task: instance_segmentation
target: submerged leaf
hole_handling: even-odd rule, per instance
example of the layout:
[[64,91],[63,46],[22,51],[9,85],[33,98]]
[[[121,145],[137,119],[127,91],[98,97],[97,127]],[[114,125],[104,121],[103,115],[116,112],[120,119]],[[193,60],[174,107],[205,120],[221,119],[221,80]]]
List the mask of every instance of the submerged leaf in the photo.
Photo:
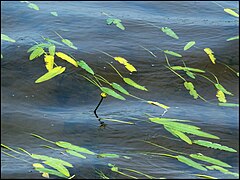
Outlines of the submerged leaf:
[[55,51],[56,47],[55,45],[50,45],[48,49],[49,49],[49,51],[50,55],[54,56],[55,55]]
[[39,10],[39,8],[36,4],[32,3],[30,3],[29,2],[28,7],[35,10]]
[[235,149],[227,147],[228,146],[224,146],[216,143],[209,142],[211,141],[199,140],[194,140],[193,143],[198,144],[198,145],[210,148],[222,150],[232,152],[237,152]]
[[226,41],[230,41],[239,39],[239,35],[232,37],[227,39]]
[[141,90],[148,91],[145,87],[138,84],[131,79],[129,78],[123,78],[124,82],[136,88]]
[[187,43],[184,47],[184,51],[188,50],[189,49],[193,46],[195,45],[195,41],[191,41]]
[[54,61],[54,56],[50,55],[45,55],[44,62],[45,60],[46,65],[45,65],[47,70],[50,71],[53,69]]
[[218,179],[218,178],[211,176],[200,174],[193,174],[196,176],[207,179]]
[[114,20],[113,18],[108,18],[106,21],[108,25],[112,24]]
[[42,55],[45,51],[42,49],[44,48],[38,47],[30,54],[29,60],[32,60]]
[[94,72],[88,65],[85,61],[81,60],[82,61],[77,61],[77,64],[82,68],[91,74],[94,75]]
[[72,64],[76,67],[78,67],[78,65],[76,61],[67,55],[61,52],[56,52],[56,55],[62,59],[67,61],[68,62]]
[[224,11],[233,16],[238,17],[239,17],[239,13],[238,15],[236,12],[229,8],[224,8]]
[[120,156],[116,154],[111,154],[101,153],[103,154],[98,154],[97,157],[104,158],[119,158]]
[[1,40],[3,40],[11,42],[17,42],[15,40],[4,34],[1,34]]
[[71,41],[67,39],[62,39],[62,42],[72,48],[76,50],[79,48],[75,47]]
[[207,171],[207,169],[205,168],[200,164],[184,156],[178,155],[177,158],[179,161],[184,163],[190,166],[200,170]]
[[36,80],[35,83],[38,83],[46,81],[64,72],[66,68],[64,67],[59,66],[57,67],[56,67],[51,70]]
[[229,103],[218,103],[219,106],[234,107],[239,107],[239,104]]
[[189,71],[186,71],[186,74],[193,79],[195,79],[195,77],[193,73]]
[[125,28],[122,23],[117,23],[116,26],[122,30],[125,30]]
[[50,13],[54,16],[58,16],[58,13],[56,12],[52,12]]
[[179,39],[179,38],[175,32],[171,29],[167,27],[162,27],[161,30],[169,36],[175,38],[175,39]]
[[233,167],[228,164],[217,159],[206,156],[200,153],[196,153],[198,154],[190,154],[190,158],[191,156],[192,158],[207,162],[213,164],[218,165],[224,167]]
[[169,54],[173,56],[180,57],[182,57],[182,55],[175,52],[174,51],[164,50],[164,53]]
[[205,71],[200,69],[187,67],[177,66],[171,66],[172,69],[175,70],[191,71],[194,72],[205,73]]
[[116,98],[117,98],[121,100],[127,100],[125,98],[117,93],[111,89],[106,87],[100,87],[101,91],[102,91],[107,94]]

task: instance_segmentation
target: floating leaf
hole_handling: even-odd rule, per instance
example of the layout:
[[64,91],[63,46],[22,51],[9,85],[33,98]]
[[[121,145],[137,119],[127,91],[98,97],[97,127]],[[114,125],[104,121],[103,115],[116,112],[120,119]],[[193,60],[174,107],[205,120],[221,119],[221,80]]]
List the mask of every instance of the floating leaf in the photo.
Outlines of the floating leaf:
[[54,56],[50,55],[45,55],[44,62],[45,60],[46,65],[45,65],[47,70],[50,71],[53,69],[54,61]]
[[187,67],[177,66],[171,66],[172,69],[175,70],[191,71],[194,72],[205,73],[205,71],[200,69]]
[[68,62],[72,64],[76,67],[78,67],[78,63],[73,59],[67,55],[61,52],[56,52],[56,55],[62,59],[67,61]]
[[200,170],[207,171],[207,169],[205,168],[200,164],[184,156],[178,155],[177,158],[180,162],[184,163],[190,166]]
[[87,158],[83,155],[75,151],[67,149],[66,152],[71,155],[81,158],[85,159]]
[[51,44],[41,43],[42,44],[37,44],[33,46],[27,50],[28,53],[32,51],[33,51],[39,47],[44,48],[50,48],[48,47],[52,45]]
[[124,82],[136,88],[141,90],[148,91],[145,87],[138,84],[129,78],[123,78]]
[[58,16],[58,13],[56,12],[52,12],[50,13],[54,16]]
[[85,148],[74,145],[68,142],[61,141],[57,141],[59,142],[56,142],[56,146],[57,145],[60,147],[76,151],[82,153],[93,155],[95,155],[95,153]]
[[98,154],[97,157],[104,158],[119,158],[120,156],[116,154],[111,154],[101,153],[103,154]]
[[198,94],[194,88],[194,85],[190,82],[184,82],[184,85],[187,90],[189,90],[189,94],[193,96],[195,100],[196,99],[197,99],[199,95]]
[[239,107],[239,104],[229,103],[218,103],[219,106],[234,107]]
[[219,90],[218,89],[216,96],[217,97],[218,97],[219,102],[221,102],[226,103],[227,101],[223,92]]
[[62,42],[72,48],[76,50],[79,48],[75,47],[71,41],[67,39],[62,39]]
[[208,55],[213,64],[215,64],[216,58],[215,58],[213,53],[214,53],[210,48],[206,48],[203,50],[207,53],[205,54],[209,54]]
[[119,91],[124,94],[129,95],[129,92],[126,90],[120,85],[116,83],[112,83],[111,86],[115,89]]
[[194,174],[194,175],[202,178],[211,179],[218,179],[218,178],[211,176],[200,174]]
[[179,39],[179,38],[175,32],[171,29],[167,27],[162,27],[161,30],[169,36],[175,38],[175,39]]
[[64,46],[63,45],[63,44],[51,39],[47,38],[42,37],[44,38],[43,39],[49,42],[55,44]]
[[42,55],[45,51],[42,49],[44,48],[38,47],[30,54],[29,60],[32,60]]
[[11,42],[17,42],[15,40],[4,34],[1,34],[1,40],[3,40]]
[[229,8],[224,8],[224,11],[233,16],[238,17],[239,17],[239,13],[238,15],[236,12]]
[[51,45],[50,47],[49,45],[49,49],[48,47],[50,55],[54,56],[55,55],[55,51],[56,47],[55,45]]
[[77,64],[82,68],[91,74],[94,75],[94,72],[88,65],[85,61],[81,60],[82,61],[77,61]]
[[126,69],[127,69],[131,72],[136,72],[137,71],[134,66],[129,63],[128,63],[125,65]]
[[35,170],[39,171],[41,173],[46,173],[54,175],[59,177],[66,178],[68,177],[59,172],[55,170],[46,168],[35,168]]
[[121,100],[127,100],[125,98],[117,93],[111,89],[106,87],[100,87],[101,91],[102,91],[107,94],[116,98],[117,98]]
[[[190,120],[184,120],[169,118],[161,118],[156,117],[152,118],[149,118],[150,121],[161,124],[164,124],[164,122],[173,122],[171,121],[176,122],[190,122]],[[196,126],[195,128],[197,128]],[[200,129],[199,127],[198,129]]]
[[167,50],[164,50],[164,53],[169,54],[173,56],[180,57],[181,57],[183,56],[175,52]]
[[113,18],[109,18],[106,20],[108,25],[112,24],[114,20]]
[[166,128],[166,127],[164,128],[175,136],[181,138],[181,139],[189,144],[192,144],[192,142],[190,138],[188,136],[181,132],[173,129],[171,128]]
[[36,80],[35,83],[38,83],[46,81],[64,72],[66,68],[64,67],[59,66],[57,67],[56,67],[51,70]]
[[164,109],[168,109],[171,108],[158,102],[151,101],[147,101],[147,103],[157,106],[158,106]]
[[215,84],[214,84],[216,88],[226,94],[234,96],[233,95],[233,94],[225,89],[221,84],[217,83]]
[[[38,168],[43,168],[45,167],[41,164],[39,163],[35,163],[31,165],[33,165],[33,167]],[[49,174],[44,172],[43,174],[42,172],[42,176],[46,178],[49,178]]]
[[213,143],[209,141],[201,140],[194,140],[193,143],[198,144],[198,145],[210,148],[222,150],[232,152],[238,152],[232,148],[230,148],[226,146],[221,145],[216,143]]
[[125,30],[125,27],[121,24],[123,23],[117,23],[116,26],[122,30]]
[[36,4],[32,3],[30,3],[29,2],[28,7],[35,10],[39,10],[39,8]]
[[206,156],[200,153],[196,153],[198,154],[190,154],[190,157],[194,158],[195,159],[196,159],[206,162],[217,165],[224,167],[233,167],[228,164],[217,159]]
[[64,175],[68,177],[70,176],[70,174],[67,168],[62,165],[63,164],[57,163],[54,161],[49,160],[42,162],[47,165],[52,167],[57,170]]
[[119,19],[113,19],[113,23],[116,24],[123,22]]
[[226,41],[230,41],[239,39],[239,35],[232,37],[227,39]]
[[125,58],[119,57],[114,57],[115,60],[119,62],[119,63],[124,65],[128,63],[128,62]]
[[184,47],[184,51],[188,50],[189,49],[194,45],[195,45],[195,41],[191,41],[187,43]]

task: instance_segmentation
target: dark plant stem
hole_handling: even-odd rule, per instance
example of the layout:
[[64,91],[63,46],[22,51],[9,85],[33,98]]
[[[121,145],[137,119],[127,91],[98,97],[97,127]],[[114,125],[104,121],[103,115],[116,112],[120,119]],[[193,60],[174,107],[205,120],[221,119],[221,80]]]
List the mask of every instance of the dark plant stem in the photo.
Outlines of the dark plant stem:
[[102,119],[98,117],[97,112],[96,112],[103,100],[103,98],[102,96],[99,102],[94,111],[94,113],[96,117],[99,121],[101,125],[105,123],[100,120]]

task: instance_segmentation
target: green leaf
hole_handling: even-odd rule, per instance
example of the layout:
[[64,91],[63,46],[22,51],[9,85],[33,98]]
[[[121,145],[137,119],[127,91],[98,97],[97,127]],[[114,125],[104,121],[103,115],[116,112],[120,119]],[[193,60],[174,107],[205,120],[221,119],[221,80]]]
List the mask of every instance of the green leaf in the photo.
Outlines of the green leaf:
[[42,49],[44,48],[38,47],[30,54],[29,60],[32,60],[42,55],[45,51]]
[[163,27],[161,28],[162,32],[163,32],[167,34],[169,36],[176,39],[180,39],[179,38],[175,32],[169,28],[167,27]]
[[64,175],[68,177],[70,176],[70,174],[67,168],[65,167],[61,164],[54,161],[48,160],[46,161],[43,162],[43,163],[51,167],[52,167],[57,170]]
[[195,176],[207,179],[218,179],[218,178],[211,176],[200,174],[194,174]]
[[124,82],[128,84],[129,84],[129,85],[141,90],[148,91],[145,87],[138,84],[129,78],[123,78]]
[[219,106],[232,107],[239,107],[239,104],[229,103],[218,103]]
[[209,142],[211,141],[199,140],[195,140],[192,142],[198,145],[210,148],[222,150],[230,152],[237,152],[235,149],[225,146],[215,143]]
[[236,17],[239,17],[239,14],[238,14],[234,11],[229,8],[224,8],[224,11],[229,14]]
[[129,95],[129,92],[126,90],[120,85],[114,82],[110,85],[113,87],[113,88],[119,91],[124,94]]
[[189,120],[184,120],[169,118],[163,118],[153,117],[155,118],[150,118],[149,117],[150,121],[161,124],[164,124],[164,122],[178,121],[185,122],[192,122]]
[[51,39],[47,38],[42,37],[44,38],[43,39],[51,43],[58,45],[62,45],[63,47],[63,44]]
[[67,149],[66,152],[71,155],[81,158],[85,159],[87,158],[83,155],[75,151]]
[[189,90],[189,94],[195,98],[193,99],[197,99],[199,95],[198,94],[194,88],[194,85],[190,82],[184,82],[184,85],[187,90]]
[[106,87],[100,87],[101,91],[109,95],[121,100],[127,100],[125,98],[117,93],[111,89]]
[[48,47],[50,55],[54,56],[55,55],[55,51],[56,47],[55,45],[51,45],[50,47],[49,45],[49,49]]
[[59,66],[54,68],[53,69],[46,73],[35,81],[35,83],[40,83],[48,80],[51,79],[56,76],[64,72],[66,68],[64,67]]
[[189,71],[186,71],[186,74],[193,79],[195,79],[195,77],[193,73]]
[[11,42],[17,42],[15,40],[4,34],[1,34],[1,40],[3,40]]
[[123,22],[119,19],[113,19],[113,23],[116,24]]
[[216,169],[214,170],[218,170],[224,174],[228,174],[232,175],[236,177],[239,177],[239,174],[237,173],[230,172],[230,171],[222,167],[215,165],[211,165],[213,166],[205,166],[209,169],[212,170]]
[[194,72],[205,73],[205,71],[200,69],[187,67],[177,66],[172,66],[170,67],[174,70],[179,70],[190,71]]
[[61,141],[57,141],[59,142],[56,142],[56,146],[57,145],[60,147],[76,151],[82,153],[93,155],[95,155],[95,153],[85,148],[74,145],[68,142]]
[[178,155],[177,158],[180,162],[187,164],[187,165],[195,168],[200,170],[207,171],[207,169],[205,168],[200,164],[184,156]]
[[120,22],[115,25],[122,30],[125,30],[125,28],[122,24],[122,22],[121,24]]
[[113,18],[108,18],[106,21],[108,25],[112,24],[114,20]]
[[181,138],[181,139],[189,144],[192,144],[192,142],[190,138],[183,133],[179,131],[175,130],[171,128],[164,128],[167,130],[175,136]]
[[103,154],[98,154],[97,157],[104,158],[119,158],[120,156],[116,154],[111,154],[101,153]]
[[195,45],[195,41],[191,41],[187,43],[184,47],[184,51],[188,50],[189,49],[194,45]]
[[52,15],[57,17],[58,15],[58,13],[56,12],[51,12]]
[[28,53],[32,51],[33,51],[39,47],[44,48],[50,48],[48,47],[52,45],[51,44],[41,43],[42,44],[37,44],[33,46],[27,50]]
[[226,94],[234,96],[233,95],[233,94],[225,89],[222,85],[218,83],[219,84],[215,83],[217,84],[214,84],[216,88]]
[[198,154],[190,154],[190,157],[194,158],[195,159],[196,159],[206,162],[217,165],[224,167],[233,167],[228,164],[217,159],[206,156],[200,153],[196,153]]
[[47,161],[53,161],[59,164],[61,164],[68,167],[72,167],[74,166],[66,161],[59,159],[51,157],[45,155],[31,154],[31,157],[35,159]]
[[81,60],[82,61],[77,61],[77,64],[82,68],[91,74],[94,75],[94,72],[88,65],[85,61]]
[[28,7],[35,10],[39,10],[39,8],[36,4],[32,3],[30,3],[29,2]]
[[67,39],[62,39],[62,42],[72,48],[76,50],[79,48],[75,47],[71,41]]
[[232,37],[227,39],[226,41],[230,41],[239,39],[239,35]]
[[164,49],[164,53],[169,54],[173,56],[180,57],[181,57],[183,56],[173,51],[165,50]]
[[68,177],[59,172],[55,170],[46,168],[35,168],[35,170],[39,171],[41,173],[46,173],[54,175],[59,177],[66,178]]

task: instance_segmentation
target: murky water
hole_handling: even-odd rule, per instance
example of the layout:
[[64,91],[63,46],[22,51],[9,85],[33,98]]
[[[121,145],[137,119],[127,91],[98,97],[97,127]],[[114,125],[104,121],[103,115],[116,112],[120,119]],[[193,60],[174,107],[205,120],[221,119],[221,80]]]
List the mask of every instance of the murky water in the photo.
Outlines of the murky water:
[[[221,159],[232,166],[231,172],[238,172],[239,166],[239,153],[230,153],[217,150],[204,148],[194,145],[188,145],[176,139],[161,126],[133,119],[147,120],[146,113],[156,117],[163,113],[162,109],[131,98],[123,102],[110,97],[104,100],[98,111],[98,115],[103,118],[110,118],[134,122],[134,126],[106,121],[107,125],[106,129],[101,129],[93,111],[100,99],[100,90],[82,78],[72,66],[64,64],[67,68],[66,73],[51,80],[40,84],[33,82],[45,72],[44,62],[41,57],[29,62],[27,50],[35,43],[42,41],[41,35],[59,41],[61,40],[53,31],[57,32],[74,43],[79,48],[77,51],[64,46],[57,49],[67,53],[71,53],[76,59],[84,59],[94,70],[112,82],[116,82],[122,85],[131,93],[142,98],[160,102],[171,107],[165,116],[170,118],[187,119],[192,120],[191,124],[198,126],[204,131],[211,133],[220,137],[220,141],[213,141],[239,150],[239,108],[220,107],[200,100],[194,100],[184,88],[182,80],[163,66],[166,64],[164,54],[157,48],[175,51],[183,55],[185,63],[189,66],[212,72],[217,76],[221,84],[234,94],[234,96],[226,96],[229,103],[239,103],[239,79],[235,74],[221,64],[212,65],[202,49],[209,46],[213,50],[218,61],[226,64],[239,72],[239,44],[238,40],[226,42],[228,38],[237,35],[239,30],[239,22],[232,16],[225,13],[221,7],[212,2],[127,2],[123,1],[111,2],[94,1],[88,2],[60,2],[34,2],[40,7],[40,11],[31,10],[25,3],[1,1],[1,31],[16,40],[16,43],[3,42],[1,48],[4,58],[1,62],[1,142],[12,147],[21,147],[32,153],[48,155],[65,159],[72,163],[75,167],[68,170],[79,178],[99,178],[94,169],[99,169],[112,178],[120,178],[125,177],[110,171],[107,163],[115,164],[119,167],[130,168],[149,174],[155,177],[176,178],[197,178],[192,174],[206,174],[220,178],[235,178],[230,175],[225,175],[217,171],[201,172],[168,157],[158,157],[140,154],[146,151],[165,153],[170,153],[146,143],[141,140],[148,140],[173,150],[188,153],[195,153],[200,152],[209,156]],[[30,136],[29,133],[35,133],[54,141],[66,141],[89,149],[97,153],[114,153],[131,157],[131,159],[120,158],[116,159],[89,157],[83,160],[60,154],[53,150],[39,146],[48,143]],[[1,153],[1,178],[39,178],[40,174],[32,169],[31,165]],[[142,92],[124,84],[120,78],[106,62],[112,62],[111,58],[97,51],[97,49],[105,51],[114,56],[123,56],[137,68],[138,72],[131,75],[122,67],[114,63],[124,76],[129,77],[148,88],[149,92]],[[216,104],[216,91],[212,84],[200,77],[193,81],[198,93],[211,102]],[[105,22],[107,17],[100,12],[111,14],[121,19],[127,30],[123,31],[112,25],[108,26]],[[174,30],[179,36],[179,41],[171,38],[149,23],[162,27],[167,26]],[[185,52],[182,50],[185,44],[194,39],[198,48],[193,48]],[[239,7],[238,2],[218,2],[224,7],[234,8]],[[168,56],[171,65],[182,65],[181,59]],[[156,58],[138,45],[146,47],[155,54]],[[59,17],[54,17],[49,13],[57,10]],[[200,139],[193,136],[188,137],[195,139]]]

